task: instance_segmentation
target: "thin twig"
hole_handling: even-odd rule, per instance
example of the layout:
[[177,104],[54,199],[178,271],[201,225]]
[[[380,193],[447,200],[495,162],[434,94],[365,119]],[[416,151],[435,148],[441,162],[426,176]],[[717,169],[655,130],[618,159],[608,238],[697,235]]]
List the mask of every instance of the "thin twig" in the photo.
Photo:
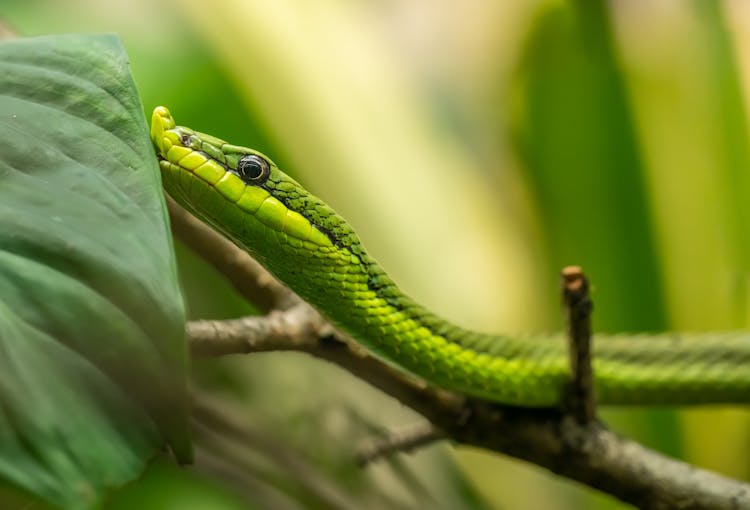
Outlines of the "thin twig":
[[357,466],[363,467],[381,458],[389,456],[395,453],[410,453],[419,448],[425,446],[445,437],[445,433],[428,422],[393,431],[382,437],[373,438],[359,448],[356,457]]
[[591,354],[591,326],[590,317],[593,306],[589,294],[589,283],[581,268],[577,266],[567,266],[561,272],[561,281],[563,301],[566,307],[570,362],[572,379],[568,387],[567,405],[570,412],[581,425],[591,422],[595,417],[595,400]]

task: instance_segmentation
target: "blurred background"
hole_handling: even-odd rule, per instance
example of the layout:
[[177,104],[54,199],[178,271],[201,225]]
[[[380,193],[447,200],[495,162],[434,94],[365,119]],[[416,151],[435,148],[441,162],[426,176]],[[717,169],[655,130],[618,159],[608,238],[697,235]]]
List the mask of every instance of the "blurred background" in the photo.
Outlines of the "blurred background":
[[[748,129],[750,82],[750,5],[740,0],[716,2],[666,0],[509,2],[440,0],[214,0],[1,0],[0,21],[22,36],[72,32],[116,32],[123,38],[146,111],[162,103],[170,108],[177,122],[262,151],[350,220],[371,252],[409,295],[465,327],[497,332],[540,332],[562,329],[557,274],[564,264],[581,264],[593,281],[596,329],[602,331],[719,330],[750,326],[750,151]],[[184,470],[158,460],[142,480],[114,495],[107,508],[200,509],[273,508],[556,508],[625,508],[612,499],[553,476],[536,467],[475,449],[439,444],[359,470],[351,462],[358,444],[387,430],[419,421],[418,417],[334,367],[295,354],[263,355],[194,363],[194,383],[199,399],[196,426],[199,465]],[[750,480],[750,412],[736,407],[686,410],[606,409],[602,414],[611,427],[668,454],[733,477]],[[211,269],[178,244],[181,278],[191,318],[230,318],[254,312]],[[7,488],[0,496],[5,508],[25,508],[24,499]]]

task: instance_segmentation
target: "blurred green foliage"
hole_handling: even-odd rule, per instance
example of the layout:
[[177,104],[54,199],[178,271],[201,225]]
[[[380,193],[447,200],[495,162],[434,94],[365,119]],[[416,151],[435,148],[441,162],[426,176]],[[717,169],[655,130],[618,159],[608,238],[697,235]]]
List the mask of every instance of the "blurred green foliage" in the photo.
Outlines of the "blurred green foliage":
[[[450,318],[481,330],[536,331],[561,328],[555,276],[562,264],[581,263],[594,283],[595,325],[600,330],[725,329],[748,326],[749,174],[747,66],[750,42],[747,8],[737,2],[598,3],[573,0],[537,2],[322,1],[224,0],[207,5],[196,0],[149,2],[142,0],[5,1],[0,17],[23,35],[76,31],[117,31],[124,40],[146,109],[165,103],[181,123],[263,151],[352,221],[370,250],[411,295]],[[439,494],[444,508],[479,507],[472,484],[494,508],[619,508],[615,501],[505,458],[460,448],[455,456],[463,472],[454,469],[444,447],[432,447],[404,461],[409,467],[386,465],[347,480],[344,460],[359,436],[415,420],[414,416],[335,369],[293,354],[196,364],[196,385],[233,401],[256,430],[273,431],[294,454],[331,475],[346,496],[357,495],[374,506],[389,492],[406,508]],[[682,410],[606,410],[605,417],[612,426],[654,447],[734,477],[750,480],[750,421],[745,409]],[[191,318],[224,318],[248,313],[249,309],[212,270],[178,246],[178,259]],[[265,473],[263,486],[303,499],[307,490],[280,465],[252,458],[246,468]],[[193,490],[192,474],[164,473],[163,465],[147,476],[139,501],[161,498],[156,487],[186,475],[185,491]]]

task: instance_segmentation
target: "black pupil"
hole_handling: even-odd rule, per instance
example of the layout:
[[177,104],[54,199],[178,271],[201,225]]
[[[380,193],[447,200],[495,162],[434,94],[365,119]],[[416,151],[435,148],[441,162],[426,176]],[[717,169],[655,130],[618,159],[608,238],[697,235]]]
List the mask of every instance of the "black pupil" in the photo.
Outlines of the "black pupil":
[[248,156],[240,161],[239,168],[241,174],[245,177],[249,179],[257,179],[262,176],[263,172],[263,167],[262,163],[257,156]]

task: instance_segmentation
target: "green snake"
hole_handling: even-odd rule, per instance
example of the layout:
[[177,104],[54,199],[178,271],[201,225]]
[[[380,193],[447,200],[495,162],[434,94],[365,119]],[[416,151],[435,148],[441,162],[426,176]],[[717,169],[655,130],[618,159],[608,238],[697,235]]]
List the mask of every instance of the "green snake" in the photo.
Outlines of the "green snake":
[[[532,407],[562,406],[569,374],[567,345],[562,335],[519,337],[478,333],[459,327],[437,316],[405,295],[366,251],[351,226],[331,208],[292,179],[263,154],[175,124],[169,110],[157,106],[152,115],[151,136],[158,155],[164,187],[175,200],[245,250],[316,309],[380,357],[433,384],[468,395],[505,404]],[[750,402],[750,334],[741,332],[724,333],[596,336],[593,348],[593,367],[596,396],[601,405],[679,405]]]

